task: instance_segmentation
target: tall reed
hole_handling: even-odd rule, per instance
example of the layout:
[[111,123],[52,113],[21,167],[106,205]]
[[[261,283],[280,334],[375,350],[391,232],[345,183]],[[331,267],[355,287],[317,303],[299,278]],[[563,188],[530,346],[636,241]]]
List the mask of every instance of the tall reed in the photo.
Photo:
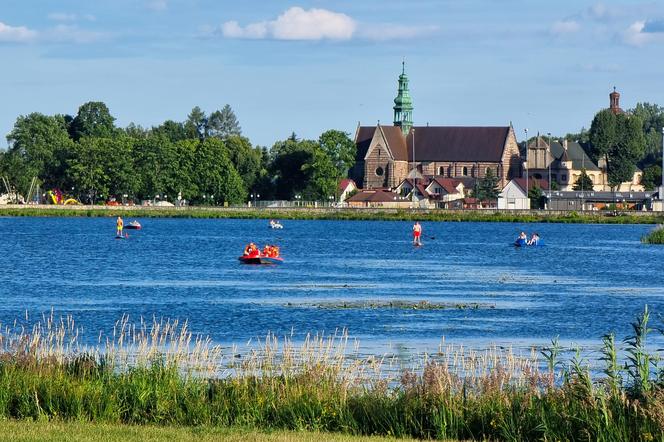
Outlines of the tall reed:
[[[345,332],[329,335],[308,336],[299,342],[269,334],[241,349],[225,349],[190,331],[186,322],[157,319],[133,323],[126,315],[119,320],[109,336],[100,335],[95,346],[83,346],[78,328],[71,317],[46,316],[28,331],[20,327],[3,327],[0,339],[0,418],[67,419],[110,423],[239,426],[267,429],[289,429],[432,438],[515,440],[664,440],[664,375],[655,363],[661,355],[647,345],[649,313],[647,309],[633,323],[633,332],[618,349],[613,335],[604,336],[600,361],[604,367],[591,367],[587,354],[578,349],[570,360],[561,360],[562,347],[556,338],[548,348],[522,353],[509,348],[490,347],[481,351],[442,343],[438,351],[409,363],[405,369],[393,358],[361,355],[359,346]],[[628,356],[622,361],[619,356],[622,350]]]

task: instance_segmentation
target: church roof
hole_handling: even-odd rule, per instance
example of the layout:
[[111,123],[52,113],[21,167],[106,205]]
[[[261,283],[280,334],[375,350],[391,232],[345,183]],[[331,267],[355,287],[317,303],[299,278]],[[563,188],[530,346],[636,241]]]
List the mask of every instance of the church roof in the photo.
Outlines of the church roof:
[[557,141],[552,142],[551,151],[553,158],[559,161],[571,161],[573,169],[580,170],[585,167],[586,171],[600,171],[599,167],[598,167],[586,153],[582,146],[577,142],[568,142],[566,153],[563,146]]
[[[414,128],[415,161],[439,161],[500,162],[501,160],[510,128],[506,126],[502,127],[471,127],[449,126],[425,126]],[[384,126],[380,125],[381,129],[395,160],[408,161],[413,161],[413,131],[404,137],[399,126]],[[366,155],[375,131],[376,126],[361,126],[358,130],[356,139],[357,151],[357,159],[361,161]]]
[[[510,127],[470,127],[448,126],[423,126],[425,127],[414,127],[415,161],[469,161],[500,162],[502,157]],[[409,161],[412,161],[413,136],[411,131],[407,137]]]

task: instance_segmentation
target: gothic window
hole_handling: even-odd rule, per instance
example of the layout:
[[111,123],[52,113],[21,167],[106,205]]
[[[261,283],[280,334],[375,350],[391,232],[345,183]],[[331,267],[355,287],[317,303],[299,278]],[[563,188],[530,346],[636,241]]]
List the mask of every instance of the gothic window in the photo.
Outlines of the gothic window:
[[444,166],[440,166],[438,171],[438,175],[443,176],[444,176]]
[[468,168],[464,166],[462,169],[462,175],[464,176],[468,176]]
[[381,167],[377,167],[375,170],[376,177],[377,176],[383,176],[384,172],[383,168]]
[[488,173],[489,175],[490,169],[489,167],[486,167],[485,172],[485,177]]

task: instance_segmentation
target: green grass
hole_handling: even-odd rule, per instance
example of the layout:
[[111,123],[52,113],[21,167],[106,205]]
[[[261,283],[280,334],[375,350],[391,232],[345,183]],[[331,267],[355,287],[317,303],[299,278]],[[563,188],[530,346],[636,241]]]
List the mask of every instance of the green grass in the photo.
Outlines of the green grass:
[[[260,442],[395,442],[395,438],[375,437],[364,437],[327,433],[278,431],[270,432],[259,432],[255,430],[205,427],[176,427],[145,425],[127,425],[53,421],[26,421],[6,420],[0,422],[0,441],[29,442],[68,442],[72,441],[87,442],[160,442],[189,441],[210,442],[214,441],[237,442],[253,441]],[[416,441],[413,439],[397,439],[403,442]]]
[[0,208],[0,216],[31,216],[48,217],[52,216],[73,217],[114,217],[119,215],[129,218],[171,217],[176,218],[216,218],[257,219],[348,220],[440,221],[459,222],[469,221],[484,222],[508,222],[581,223],[642,224],[655,224],[664,222],[664,214],[628,212],[615,216],[608,212],[577,212],[543,211],[519,212],[484,210],[415,210],[393,209],[349,209],[309,208],[267,209],[194,207],[180,208],[145,207],[136,206],[122,207],[87,206],[13,206]]
[[642,242],[648,244],[664,244],[664,225],[660,224],[650,232],[646,235],[641,238]]
[[207,338],[193,336],[182,323],[165,321],[132,325],[126,317],[119,320],[111,337],[99,336],[99,347],[77,345],[79,332],[71,318],[46,318],[27,332],[0,327],[0,420],[35,421],[49,429],[47,422],[90,422],[80,431],[113,434],[138,431],[135,426],[143,426],[150,435],[178,431],[186,438],[193,432],[215,435],[241,428],[251,432],[267,433],[287,431],[342,434],[348,436],[380,436],[426,439],[519,440],[566,440],[639,441],[664,440],[664,370],[660,363],[664,350],[649,351],[650,317],[647,308],[632,324],[633,333],[618,344],[612,334],[604,337],[601,353],[604,376],[595,379],[582,351],[567,361],[558,360],[562,350],[555,339],[551,346],[524,356],[499,347],[476,353],[461,347],[445,346],[410,369],[398,370],[387,361],[348,350],[348,336],[309,337],[299,344],[269,336],[240,355],[213,345]]

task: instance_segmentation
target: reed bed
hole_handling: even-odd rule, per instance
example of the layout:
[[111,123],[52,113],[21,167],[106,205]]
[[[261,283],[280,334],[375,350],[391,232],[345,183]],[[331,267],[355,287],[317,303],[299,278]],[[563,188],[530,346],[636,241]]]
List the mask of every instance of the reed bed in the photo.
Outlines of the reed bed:
[[654,229],[640,239],[642,242],[648,244],[664,244],[664,224],[658,224]]
[[111,424],[143,424],[256,428],[262,430],[304,430],[431,439],[664,441],[664,369],[660,366],[661,350],[651,350],[648,308],[632,323],[632,334],[618,343],[613,335],[604,335],[599,366],[591,366],[588,355],[579,350],[569,359],[560,358],[563,350],[555,339],[549,346],[523,353],[507,348],[493,347],[480,351],[442,343],[438,351],[406,363],[394,356],[362,356],[358,343],[345,334],[309,336],[299,342],[271,335],[251,342],[242,350],[217,347],[208,338],[191,333],[187,323],[158,319],[134,323],[126,316],[120,319],[109,336],[99,335],[96,345],[82,345],[81,333],[71,317],[44,317],[28,330],[19,326],[3,327],[0,336],[0,418],[72,420]]

